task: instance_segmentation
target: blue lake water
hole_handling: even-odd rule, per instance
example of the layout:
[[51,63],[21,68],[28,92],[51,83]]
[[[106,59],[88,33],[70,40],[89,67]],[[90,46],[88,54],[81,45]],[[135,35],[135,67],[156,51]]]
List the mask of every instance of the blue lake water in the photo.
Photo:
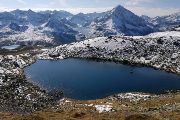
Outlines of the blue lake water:
[[46,60],[39,60],[35,63],[29,67],[25,68],[25,72],[26,76],[32,80],[32,82],[36,83],[42,87],[50,92],[54,89],[63,90],[65,97],[76,99],[85,100],[101,98],[106,97],[113,94],[125,92],[141,92],[156,93],[160,93],[166,90],[180,90],[180,75],[169,73],[162,71],[151,69],[153,68],[131,66],[127,65],[117,64],[113,62],[98,62],[89,60],[75,59],[67,59],[63,60],[54,61]]
[[4,46],[0,48],[5,49],[12,50],[17,48],[21,46],[19,45],[11,45],[7,46]]

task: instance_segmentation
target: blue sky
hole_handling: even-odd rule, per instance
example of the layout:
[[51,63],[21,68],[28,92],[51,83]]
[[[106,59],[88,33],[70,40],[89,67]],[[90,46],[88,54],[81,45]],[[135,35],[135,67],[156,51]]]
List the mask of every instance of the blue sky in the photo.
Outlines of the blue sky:
[[16,9],[24,9],[43,10],[49,9],[51,10],[56,9],[58,10],[63,9],[71,12],[75,14],[76,13],[82,12],[86,13],[91,12],[99,12],[111,9],[119,4],[122,5],[128,9],[132,11],[136,14],[140,15],[144,14],[152,17],[160,15],[158,16],[166,15],[177,12],[180,12],[180,0],[0,0],[0,10],[2,11]]

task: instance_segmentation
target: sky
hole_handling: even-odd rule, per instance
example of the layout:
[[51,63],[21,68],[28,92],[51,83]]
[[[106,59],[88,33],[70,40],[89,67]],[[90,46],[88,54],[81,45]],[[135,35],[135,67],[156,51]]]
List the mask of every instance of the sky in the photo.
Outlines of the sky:
[[121,5],[138,15],[146,15],[151,17],[167,15],[178,12],[180,12],[180,0],[0,0],[0,11],[7,11],[17,9],[24,9],[22,10],[30,9],[38,11],[41,10],[65,10],[70,12],[74,14],[76,14],[80,12],[86,13],[95,12],[100,12],[109,10],[118,5]]

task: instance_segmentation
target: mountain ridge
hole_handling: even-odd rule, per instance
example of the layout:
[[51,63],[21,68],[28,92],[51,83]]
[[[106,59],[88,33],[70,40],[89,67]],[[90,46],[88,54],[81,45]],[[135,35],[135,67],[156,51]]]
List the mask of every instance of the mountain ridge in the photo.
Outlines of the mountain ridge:
[[[180,12],[167,16],[151,18],[147,16],[139,16],[128,10],[122,6],[120,4],[111,10],[105,12],[97,13],[86,13],[88,14],[81,13],[74,15],[66,11],[55,11],[57,10],[52,11],[48,10],[44,11],[36,12],[29,9],[28,11],[20,10],[19,9],[9,12],[0,12],[0,38],[1,38],[0,42],[2,45],[7,44],[13,44],[20,41],[23,45],[22,41],[26,41],[30,40],[30,42],[40,42],[46,43],[47,41],[54,44],[62,44],[96,37],[105,36],[116,35],[139,36],[146,35],[153,32],[157,32],[169,30],[174,30],[180,23]],[[36,35],[39,35],[38,39],[36,39]],[[30,36],[27,35],[32,32]],[[7,40],[9,42],[3,42]]]

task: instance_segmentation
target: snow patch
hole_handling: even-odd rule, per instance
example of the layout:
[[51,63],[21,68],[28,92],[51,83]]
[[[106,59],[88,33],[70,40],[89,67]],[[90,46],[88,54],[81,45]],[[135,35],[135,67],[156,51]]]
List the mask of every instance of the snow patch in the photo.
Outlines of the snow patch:
[[111,112],[113,107],[110,105],[95,105],[96,111],[100,112],[98,113],[107,112]]

